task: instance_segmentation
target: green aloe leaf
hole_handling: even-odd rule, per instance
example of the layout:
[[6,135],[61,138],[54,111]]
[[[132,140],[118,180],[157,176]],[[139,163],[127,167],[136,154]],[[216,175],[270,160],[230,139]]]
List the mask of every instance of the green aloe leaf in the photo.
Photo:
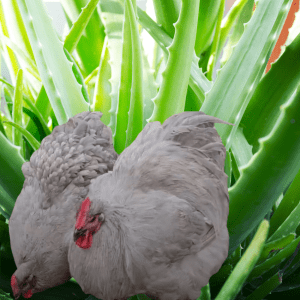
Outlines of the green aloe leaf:
[[[285,21],[292,0],[277,0],[271,1],[261,0],[257,5],[256,9],[252,17],[245,27],[243,35],[233,51],[229,59],[223,68],[218,73],[217,78],[213,86],[206,96],[205,101],[201,107],[201,111],[209,115],[220,118],[238,126],[249,101],[255,90],[265,69],[268,59],[279,35]],[[229,149],[232,142],[232,138],[236,131],[237,126],[221,126],[217,123],[215,126],[226,148]],[[217,106],[216,99],[220,99]]]
[[157,22],[158,24],[162,26],[162,27],[169,36],[173,38],[175,31],[174,24],[178,19],[179,14],[180,12],[181,4],[181,0],[153,0],[153,3],[155,11]]
[[0,300],[11,300],[14,298],[11,298],[9,293],[5,293],[4,291],[0,289]]
[[[43,126],[40,121],[36,114],[34,113],[30,110],[24,107],[23,108],[23,113],[27,115],[36,125],[37,129],[38,128],[39,135],[41,138],[37,141],[41,142],[43,138],[47,136],[48,134],[47,135],[43,127]],[[25,157],[26,160],[29,160],[31,155],[34,151],[32,147],[29,158],[27,158]],[[48,131],[50,132],[49,128],[47,126]],[[34,135],[30,132],[32,135],[32,136]]]
[[249,162],[253,155],[252,151],[252,147],[247,141],[243,133],[243,128],[239,126],[233,138],[233,142],[231,148],[231,150],[238,168],[238,175],[239,173],[239,169],[243,166],[247,164]]
[[35,151],[39,149],[40,145],[40,144],[27,130],[23,128],[19,125],[14,122],[7,121],[4,123],[7,123],[11,125],[19,131],[19,133],[24,135],[28,141]]
[[34,62],[34,56],[32,50],[23,20],[16,0],[1,0],[2,5],[6,23],[7,23],[7,28],[9,35],[5,35],[8,37],[19,47],[30,60]]
[[33,49],[41,77],[53,109],[57,117],[60,124],[66,123],[69,118],[83,111],[89,110],[89,106],[85,101],[81,92],[81,86],[78,84],[72,71],[72,64],[67,59],[64,53],[62,44],[58,38],[52,24],[51,20],[46,11],[44,3],[40,0],[28,0],[25,4],[25,0],[18,0],[19,6]]
[[249,162],[240,169],[241,174],[237,182],[228,190],[230,199],[229,206],[228,227],[230,239],[229,256],[269,211],[284,189],[294,178],[300,167],[300,154],[299,150],[300,144],[300,133],[296,124],[300,121],[298,112],[300,109],[300,86],[296,94],[287,101],[280,109],[280,115],[273,129],[268,136],[259,139],[260,145],[258,152],[253,155]]
[[[270,235],[269,241],[273,241],[284,236],[294,232],[299,225],[300,215],[300,203],[298,203],[298,204],[294,209],[288,216],[285,220],[271,236]],[[300,194],[298,194],[298,200]]]
[[70,54],[66,48],[64,48],[64,52],[67,58],[72,64],[72,70],[75,77],[79,85],[81,85],[81,92],[83,97],[88,104],[90,103],[90,101],[86,86],[84,82],[84,79],[76,63],[73,58]]
[[78,18],[74,23],[68,34],[65,39],[64,43],[64,47],[71,53],[74,51],[86,27],[89,22],[94,11],[96,7],[99,2],[99,0],[90,0],[88,4],[83,8]]
[[[229,58],[235,45],[237,44],[242,35],[244,31],[244,24],[249,22],[253,12],[254,0],[247,0],[246,5],[244,0],[239,1],[235,1],[234,5],[233,5],[228,13],[229,18],[226,15],[222,22],[224,22],[223,28],[221,28],[220,45],[219,43],[218,51],[221,51],[223,47],[223,50],[223,54],[221,60],[221,67],[223,67]],[[228,41],[224,49],[223,46],[225,43],[228,37]],[[231,35],[229,33],[232,27]],[[241,11],[242,5],[243,7]]]
[[280,280],[277,273],[276,273],[259,287],[249,296],[245,299],[248,300],[260,300],[267,296],[272,291],[280,285],[282,281],[280,281]]
[[[270,222],[270,229],[269,236],[273,235],[285,221],[289,218],[290,218],[291,214],[296,214],[299,208],[300,200],[300,168],[299,170],[293,181],[285,194],[276,210],[273,215]],[[296,220],[296,225],[300,222]],[[289,225],[289,222],[285,223]]]
[[212,80],[213,71],[218,57],[217,58],[217,53],[219,45],[220,34],[221,28],[221,24],[225,8],[225,0],[221,0],[218,13],[217,18],[216,26],[213,40],[212,45],[210,49],[210,56],[208,62],[207,69],[207,73],[206,75],[209,80]]
[[[27,96],[23,94],[23,100],[30,108],[34,112],[36,116],[38,116],[43,127],[47,134],[47,136],[51,132],[45,128],[46,121],[48,121],[52,108],[45,90],[43,85],[34,105]],[[30,119],[25,129],[30,132],[37,140],[41,141],[42,137],[39,134],[39,130],[36,125],[34,121]],[[12,94],[14,94],[14,87],[8,82],[4,79],[0,77],[0,82],[4,83],[3,90],[4,93],[8,93],[8,91]],[[4,105],[4,110],[7,120],[11,121],[11,117],[6,105]],[[47,125],[46,126],[48,129]]]
[[142,45],[143,63],[143,80],[144,84],[143,89],[144,95],[143,99],[144,104],[143,123],[143,128],[147,123],[147,118],[148,120],[151,116],[153,112],[154,104],[152,100],[156,95],[159,87],[154,78],[154,72],[150,67],[147,57],[144,50]]
[[241,124],[244,128],[243,132],[248,142],[254,146],[254,152],[256,152],[258,148],[258,139],[269,134],[273,128],[280,114],[280,107],[286,100],[290,98],[299,84],[300,78],[300,60],[294,59],[299,55],[300,49],[300,33],[291,44],[287,46],[284,52],[278,60],[274,63],[273,63],[271,68],[258,85],[249,103],[241,120]]
[[[19,68],[17,59],[14,54],[12,50],[8,47],[2,45],[3,50],[2,54],[8,68],[10,76],[11,79],[13,84],[15,85],[15,81],[17,74]],[[2,3],[0,0],[0,30],[5,36],[9,37],[9,35],[3,10]],[[1,43],[1,38],[0,40],[0,45]]]
[[248,279],[247,277],[247,282],[249,282],[255,278],[260,276],[271,269],[274,266],[279,266],[280,263],[291,256],[295,251],[296,248],[300,241],[300,237],[298,237],[298,238],[294,240],[287,246],[282,250],[274,256],[268,259],[264,262],[256,266],[249,275]]
[[[117,153],[119,154],[125,149],[126,143],[126,138],[128,125],[128,121],[130,105],[131,94],[132,80],[132,41],[130,24],[129,13],[129,9],[128,5],[125,5],[124,13],[125,17],[123,25],[122,52],[122,58],[120,74],[120,80],[118,97],[118,101],[116,109],[116,124],[115,131],[113,136],[114,140],[114,146]],[[115,108],[112,105],[111,112],[113,112]],[[111,119],[111,123],[113,126],[114,119]]]
[[[186,95],[194,50],[196,31],[196,24],[199,8],[199,0],[193,0],[188,3],[183,0],[180,13],[178,20],[175,25],[175,34],[174,39],[170,47],[168,47],[169,54],[166,68],[162,74],[163,80],[157,95],[153,100],[154,104],[154,110],[151,118],[147,120],[148,122],[159,121],[162,123],[169,117],[173,115],[184,111]],[[184,39],[185,43],[181,43]]]
[[198,21],[196,39],[195,46],[195,50],[198,57],[209,46],[212,41],[217,18],[221,0],[203,0],[200,1]]
[[[47,96],[44,89],[42,88],[41,92],[42,96],[41,98],[40,94],[35,104],[31,102],[31,101],[24,93],[23,96],[23,102],[27,104],[27,105],[32,111],[38,119],[40,124],[41,124],[45,134],[49,135],[51,132],[48,127],[43,115],[46,111],[47,113],[47,108],[49,105],[50,109],[49,99],[47,103],[46,98]],[[26,130],[32,134],[36,139],[40,140],[43,139],[38,137],[40,136],[35,134],[37,129],[38,131],[40,130],[36,128],[36,125],[33,126],[29,123],[33,122],[33,124],[37,123],[30,119],[26,128]],[[11,94],[14,94],[15,90],[15,88],[7,82],[5,80],[5,86],[4,88],[9,90]],[[9,116],[9,113],[6,113],[7,116]],[[9,121],[13,121],[9,118],[8,117]],[[40,109],[37,108],[38,104]],[[24,111],[24,106],[23,109]],[[44,133],[43,136],[44,138]]]
[[11,198],[15,200],[21,192],[25,178],[21,170],[22,165],[25,161],[20,154],[20,147],[15,146],[0,132],[0,145],[1,143],[0,152],[0,162],[1,170],[5,170],[5,176],[0,176],[0,184],[5,190]]
[[[122,31],[124,18],[122,5],[117,1],[108,0],[110,1],[100,0],[100,4],[101,16],[102,21],[105,26],[105,31],[107,38],[107,45],[109,53],[109,63],[111,70],[111,75],[109,82],[111,86],[110,90],[111,90],[109,97],[111,98],[110,103],[109,117],[110,119],[109,126],[112,130],[114,141],[114,145],[116,148],[116,136],[115,138],[116,131],[116,127],[118,103],[120,96],[119,86],[123,85],[122,84],[122,78],[121,63],[124,63],[122,55],[127,55],[131,58],[131,39],[127,40],[127,34],[126,37],[126,43],[130,45],[130,52],[128,48],[124,54],[124,46],[122,42]],[[131,67],[128,69],[126,69],[126,76],[131,77]],[[126,24],[127,28],[130,32],[130,25]],[[126,123],[126,126],[125,131],[127,127]]]
[[15,202],[15,201],[7,192],[4,187],[0,184],[0,206],[1,210],[0,212],[6,219],[10,219],[9,218],[12,213]]
[[3,124],[1,116],[1,112],[0,115],[0,133],[1,131],[3,135],[7,138],[7,137]]
[[[76,26],[74,30],[75,34],[71,34],[71,44],[79,38],[74,36],[76,33],[81,35],[80,39],[77,43],[76,49],[79,59],[78,64],[82,73],[83,77],[85,77],[92,72],[95,68],[99,66],[101,52],[103,47],[104,41],[105,36],[104,27],[101,21],[98,11],[95,9],[90,16],[91,11],[90,10],[96,4],[93,2],[88,4],[89,0],[61,0],[60,3],[62,4],[66,17]],[[87,16],[89,20],[88,22],[84,21]],[[82,10],[88,7],[88,8],[84,13]],[[81,12],[85,15],[80,16]],[[84,27],[86,28],[80,28],[80,25]],[[72,55],[71,51],[67,48],[67,49]],[[80,22],[75,25],[76,21]]]
[[[167,48],[172,44],[172,38],[163,30],[142,10],[138,6],[137,10],[138,14],[139,22],[143,27],[153,38],[163,50],[164,52],[168,53]],[[198,98],[199,103],[200,107],[204,101],[205,97],[205,93],[211,88],[212,84],[205,76],[195,63],[193,60],[190,72],[189,84]],[[195,53],[192,54],[195,55]]]
[[[23,84],[23,73],[22,69],[19,69],[17,76],[16,85],[14,96],[13,105],[13,113],[12,118],[13,116],[13,122],[19,126],[22,127],[22,104]],[[17,130],[13,129],[13,143],[17,146],[22,146],[23,142],[21,133]]]
[[17,56],[24,62],[27,67],[26,70],[28,69],[32,75],[40,81],[42,81],[41,80],[39,76],[35,61],[26,54],[23,49],[21,49],[18,45],[11,41],[11,39],[10,39],[3,34],[2,33],[0,34],[2,42],[7,46],[12,49]]
[[259,264],[265,260],[266,260],[271,251],[279,250],[284,248],[288,245],[294,240],[296,235],[295,233],[292,233],[288,235],[272,241],[265,244],[265,246],[258,261],[258,265]]
[[100,111],[104,114],[101,120],[105,125],[109,125],[110,119],[111,99],[110,95],[111,91],[111,86],[109,80],[111,77],[111,68],[109,64],[109,51],[107,45],[107,35],[105,40],[100,61],[100,65],[98,69],[98,73],[97,75],[95,89],[93,97],[93,101],[92,110],[95,111]]
[[269,222],[266,220],[262,220],[260,225],[251,243],[223,286],[221,290],[215,300],[232,300],[238,294],[249,274],[254,267],[263,249],[267,237],[269,226]]
[[[9,220],[10,216],[6,211],[1,208],[1,204],[0,207],[0,216],[2,215],[5,219]],[[3,195],[2,197],[1,192],[0,193],[0,199],[2,202],[3,198],[2,200]],[[13,201],[12,199],[9,201]],[[1,186],[0,188],[1,190]]]
[[126,142],[125,146],[128,147],[135,139],[142,130],[143,128],[143,112],[144,108],[143,99],[143,67],[141,45],[141,41],[139,35],[138,24],[136,18],[136,5],[135,1],[130,0],[126,0],[126,4],[128,8],[128,15],[130,22],[131,33],[132,49],[132,80],[129,111],[128,120],[128,125],[126,133]]
[[230,151],[226,151],[226,155],[225,162],[224,170],[228,177],[227,184],[228,187],[232,186],[231,185],[231,181],[232,165],[231,156],[229,152]]
[[201,294],[199,298],[196,300],[211,300],[210,286],[209,283],[201,289]]

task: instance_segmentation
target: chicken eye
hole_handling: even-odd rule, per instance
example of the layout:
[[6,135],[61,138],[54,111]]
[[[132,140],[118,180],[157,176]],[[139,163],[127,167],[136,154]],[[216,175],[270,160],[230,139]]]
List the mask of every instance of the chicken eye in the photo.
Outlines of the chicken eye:
[[101,213],[98,217],[98,221],[101,222],[103,222],[105,219],[105,217],[103,213]]
[[96,216],[93,216],[93,219],[92,217],[91,222],[94,222],[96,218]]

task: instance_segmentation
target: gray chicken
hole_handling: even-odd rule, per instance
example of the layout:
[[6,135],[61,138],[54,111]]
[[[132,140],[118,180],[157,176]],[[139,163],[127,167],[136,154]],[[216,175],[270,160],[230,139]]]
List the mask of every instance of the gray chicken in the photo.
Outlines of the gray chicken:
[[229,201],[227,185],[227,176],[224,172],[224,164],[226,151],[213,123],[231,124],[200,112],[185,112],[173,116],[166,120],[162,126],[159,122],[148,123],[130,146],[124,150],[115,163],[113,170],[92,180],[87,197],[81,205],[74,222],[74,239],[68,248],[68,257],[71,273],[84,292],[104,300],[125,299],[133,295],[144,293],[157,297],[161,300],[182,300],[198,298],[202,287],[207,284],[211,276],[217,272],[227,257],[229,245],[229,237],[227,227],[227,221],[229,210]]
[[33,153],[29,161],[23,164],[22,169],[25,179],[22,191],[16,201],[9,223],[10,243],[17,269],[11,279],[11,285],[16,299],[22,294],[25,298],[29,298],[34,293],[62,284],[71,278],[67,256],[68,252],[69,240],[73,240],[74,219],[82,201],[86,197],[91,179],[101,175],[112,169],[117,157],[113,147],[111,130],[100,121],[102,113],[98,112],[83,112],[69,119],[67,123],[56,127],[50,135],[44,138],[39,149]]

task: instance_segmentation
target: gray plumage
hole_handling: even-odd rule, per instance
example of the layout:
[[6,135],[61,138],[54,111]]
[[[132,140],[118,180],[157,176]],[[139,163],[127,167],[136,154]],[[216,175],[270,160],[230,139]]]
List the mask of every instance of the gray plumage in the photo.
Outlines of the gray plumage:
[[27,297],[31,297],[31,292],[36,293],[61,284],[70,279],[70,274],[67,256],[67,249],[73,233],[74,220],[81,202],[87,194],[90,181],[112,169],[117,156],[112,144],[112,136],[110,128],[106,127],[100,120],[102,113],[98,112],[83,112],[69,119],[67,123],[56,127],[50,135],[44,138],[39,149],[33,153],[29,161],[23,164],[22,169],[25,179],[22,191],[15,204],[9,223],[9,227],[11,246],[17,269],[12,278],[12,284],[15,296],[19,297],[21,293]]
[[[229,201],[227,185],[227,176],[224,172],[224,165],[226,150],[213,124],[220,123],[234,125],[200,112],[185,112],[173,116],[166,120],[162,126],[159,122],[148,123],[130,146],[124,150],[117,160],[112,171],[92,180],[87,197],[78,213],[74,234],[75,241],[80,235],[87,237],[87,228],[92,228],[88,222],[101,213],[106,217],[99,228],[93,232],[91,247],[85,250],[72,241],[69,248],[68,257],[71,273],[84,292],[104,300],[125,299],[133,295],[145,293],[155,296],[162,300],[174,300],[197,299],[203,286],[207,284],[211,276],[217,272],[228,255],[229,239],[227,227],[227,219],[229,211]],[[78,220],[80,215],[86,223],[83,227]],[[88,205],[86,201],[91,201],[88,213],[83,211]]]

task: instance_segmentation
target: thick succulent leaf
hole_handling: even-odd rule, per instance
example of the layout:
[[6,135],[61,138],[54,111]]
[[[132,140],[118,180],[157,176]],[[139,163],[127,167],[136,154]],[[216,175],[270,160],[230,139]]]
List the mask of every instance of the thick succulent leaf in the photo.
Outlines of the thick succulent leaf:
[[16,0],[5,0],[1,1],[5,18],[10,39],[24,52],[27,57],[35,63],[34,57],[30,43],[28,37],[20,11]]
[[[51,107],[45,91],[43,87],[40,93],[35,104],[31,102],[31,101],[23,92],[23,100],[32,111],[38,119],[39,120],[39,124],[41,124],[43,131],[48,136],[51,132],[48,127],[46,122],[45,121],[44,115],[49,115],[49,112],[46,111],[52,108]],[[36,133],[41,131],[37,129],[36,122],[31,119],[30,120],[26,126],[26,130],[31,133],[34,137],[40,141],[45,136],[40,136]],[[15,88],[11,85],[8,82],[4,81],[5,85],[5,88],[9,90],[11,94],[14,94]],[[10,114],[7,110],[6,104],[4,107],[4,103],[3,101],[3,106],[5,114],[9,121],[12,121],[11,117],[10,119]],[[24,111],[24,106],[23,109]]]
[[207,72],[206,77],[210,80],[212,80],[213,75],[213,71],[217,60],[217,52],[219,44],[220,34],[221,28],[221,24],[225,8],[225,0],[221,0],[217,17],[217,21],[215,27],[216,25],[213,41],[210,50],[210,55],[207,66]]
[[[43,138],[47,136],[49,134],[46,134],[45,129],[44,131],[43,125],[40,121],[36,114],[34,113],[30,110],[24,107],[23,108],[23,113],[25,114],[35,123],[37,128],[38,128],[39,135],[41,138],[37,141],[41,142]],[[31,153],[29,157],[29,158],[26,158],[25,156],[25,160],[29,160],[32,153],[34,152],[33,148],[29,145],[28,146],[30,149],[31,147],[30,152]],[[49,128],[47,126],[47,132],[50,132]],[[34,135],[30,132],[32,135],[32,136]],[[26,128],[25,130],[27,131]]]
[[16,130],[21,134],[21,138],[23,134],[24,135],[28,141],[35,151],[39,149],[40,145],[40,143],[25,129],[21,127],[21,126],[14,122],[7,121],[5,122],[13,126],[15,130]]
[[154,104],[154,110],[151,118],[147,120],[148,122],[159,121],[162,123],[169,117],[173,115],[184,111],[185,102],[187,89],[189,81],[189,76],[191,71],[192,59],[194,51],[196,32],[197,28],[196,27],[199,8],[199,0],[193,0],[188,3],[183,0],[180,13],[178,20],[175,24],[175,35],[172,44],[167,48],[169,52],[167,66],[162,74],[163,80],[157,95],[153,100]]
[[288,245],[294,240],[296,235],[295,233],[291,233],[291,234],[282,237],[273,241],[266,243],[264,248],[259,259],[257,264],[259,264],[265,260],[266,260],[269,254],[274,251],[283,249],[284,248]]
[[[0,133],[1,131],[3,135],[7,138],[7,137],[3,124],[1,116],[1,112],[0,115]],[[1,106],[1,101],[0,103],[0,108]]]
[[110,124],[110,119],[111,99],[110,95],[111,91],[111,86],[109,80],[111,77],[111,68],[109,64],[109,51],[107,45],[107,35],[106,40],[102,49],[102,53],[100,61],[100,65],[98,69],[95,88],[93,98],[92,111],[101,111],[103,114],[101,121],[106,125]]
[[231,150],[238,168],[239,169],[248,163],[253,155],[252,152],[252,147],[247,141],[243,133],[243,128],[239,127],[238,128],[233,138],[233,142],[231,146]]
[[[3,45],[0,38],[0,43],[1,47],[3,50],[1,54],[2,54],[9,72],[12,82],[15,86],[15,81],[17,74],[19,68],[17,59],[14,54],[12,50],[8,47]],[[3,9],[1,0],[0,2],[0,30],[5,36],[9,37],[9,35]]]
[[290,45],[286,47],[285,51],[277,61],[273,64],[271,68],[258,85],[250,101],[241,120],[241,124],[244,128],[243,132],[248,142],[254,146],[254,152],[256,152],[258,148],[258,139],[269,134],[273,128],[279,116],[280,112],[279,108],[286,100],[290,98],[299,84],[300,78],[300,59],[296,59],[300,52],[300,33]]
[[[283,224],[288,218],[292,218],[291,214],[296,214],[299,209],[300,201],[300,170],[299,170],[293,181],[285,194],[273,215],[270,222],[270,229],[269,236],[273,235]],[[296,221],[295,225],[299,224],[299,217],[298,220],[293,218],[293,221]],[[289,222],[285,223],[289,225]]]
[[19,59],[23,61],[26,67],[26,71],[28,69],[32,75],[40,81],[42,81],[41,80],[39,76],[36,64],[34,60],[25,53],[23,49],[22,49],[9,38],[5,36],[5,35],[1,33],[0,35],[1,37],[2,43],[12,49]]
[[195,50],[198,57],[209,46],[212,41],[218,13],[221,1],[222,0],[200,0],[199,10],[197,30],[195,46]]
[[266,281],[259,287],[249,296],[245,299],[248,300],[262,300],[272,291],[280,285],[282,281],[279,278],[278,274],[276,273],[270,278]]
[[[13,109],[13,113],[12,118],[13,116],[13,122],[21,127],[22,127],[22,104],[23,84],[23,70],[19,69],[17,76],[16,85],[15,92],[14,90]],[[19,131],[14,128],[13,131],[13,143],[17,146],[21,146],[21,148],[23,144],[22,135]]]
[[[87,24],[85,22],[81,24],[86,26],[82,32],[80,32],[81,36],[76,48],[78,55],[80,59],[78,63],[84,77],[91,73],[95,68],[99,66],[101,51],[102,51],[105,35],[104,28],[97,10],[94,10]],[[73,24],[78,20],[82,10],[87,6],[89,0],[61,0],[60,2],[62,5],[67,18],[73,22]],[[85,14],[87,15],[91,12],[86,10]]]
[[227,184],[228,187],[232,186],[231,185],[231,181],[232,167],[231,156],[229,152],[230,151],[226,151],[226,155],[225,162],[224,170],[228,177]]
[[96,7],[99,2],[99,0],[90,0],[88,4],[83,8],[78,18],[74,23],[68,34],[65,39],[64,43],[64,47],[71,53],[75,50],[82,35]]
[[1,170],[5,170],[5,176],[0,176],[0,184],[10,196],[11,198],[15,200],[21,192],[25,178],[21,170],[22,165],[25,161],[20,154],[20,147],[15,146],[0,132],[0,145],[1,143],[0,152],[0,160]]
[[296,228],[299,226],[300,214],[299,192],[299,186],[298,189],[297,187],[298,191],[297,197],[298,199],[298,204],[294,209],[288,216],[285,220],[278,228],[270,237],[268,241],[273,241],[291,233],[295,232]]
[[[111,99],[111,106],[109,112],[110,121],[109,126],[112,130],[113,136],[115,135],[116,131],[117,110],[118,106],[119,90],[120,81],[121,65],[123,59],[122,56],[122,46],[124,51],[124,45],[122,45],[122,31],[124,18],[122,5],[118,1],[108,0],[110,1],[100,0],[100,4],[101,16],[102,21],[105,26],[105,31],[107,38],[107,45],[109,53],[109,63],[111,70],[111,77],[109,80],[111,87],[110,97]],[[127,76],[131,77],[131,68],[126,70]],[[127,40],[128,35],[125,42],[131,44],[131,39]],[[132,51],[130,46],[130,51],[125,51],[126,55]],[[114,137],[114,145],[116,141]],[[130,26],[128,23],[129,29],[130,31]],[[127,126],[123,129],[126,130]]]
[[18,0],[19,7],[32,45],[40,75],[50,100],[51,104],[60,124],[66,123],[69,118],[83,111],[89,110],[89,106],[85,101],[81,92],[81,87],[76,80],[72,70],[72,63],[69,62],[64,53],[62,44],[58,38],[53,26],[51,20],[46,11],[44,3],[40,0],[26,0]]
[[201,293],[199,298],[196,299],[198,300],[211,300],[210,286],[209,283],[201,289]]
[[5,218],[9,219],[12,213],[15,201],[7,192],[4,187],[0,184],[0,214],[2,214]]
[[247,279],[247,282],[249,282],[255,278],[260,276],[264,273],[270,270],[272,266],[277,266],[283,261],[291,256],[294,252],[296,248],[300,241],[300,237],[298,237],[298,238],[294,240],[287,246],[282,250],[274,256],[268,259],[264,262],[256,266],[249,275]]
[[262,251],[268,234],[269,224],[268,220],[262,220],[260,225],[251,243],[223,286],[221,290],[215,300],[230,300],[234,299],[242,287],[243,284],[254,267]]
[[[168,54],[167,48],[172,44],[172,38],[162,29],[142,10],[138,6],[137,10],[138,14],[139,22],[143,27],[153,38],[164,51]],[[201,106],[204,101],[205,97],[205,93],[211,88],[212,83],[207,79],[203,73],[194,62],[195,58],[193,56],[193,60],[190,72],[189,84],[197,96],[199,100]],[[193,54],[195,57],[195,52]]]
[[4,291],[0,289],[0,299],[3,300],[13,300],[13,298],[11,298],[9,293],[5,293]]
[[64,48],[64,52],[67,58],[71,63],[72,61],[72,70],[75,77],[78,83],[81,87],[81,92],[83,97],[88,104],[90,103],[90,101],[85,83],[84,84],[84,79],[76,63],[73,58],[70,54],[66,48]]
[[[48,127],[42,116],[40,112],[36,107],[27,97],[28,96],[23,95],[23,100],[28,106],[32,111],[38,120],[40,122],[38,123],[42,128],[42,129],[44,132],[43,137],[45,137],[44,134],[47,135],[49,135],[51,132]],[[27,131],[32,132],[27,129],[26,129]],[[33,119],[30,116],[31,120]],[[33,121],[36,123],[34,119]],[[24,106],[23,109],[24,111]]]
[[143,97],[144,108],[143,119],[143,127],[147,124],[146,120],[150,118],[153,112],[154,104],[152,100],[156,95],[159,87],[155,81],[154,76],[154,72],[150,67],[148,60],[142,45],[143,63],[143,80],[144,84],[143,89],[144,94]]
[[143,112],[144,108],[143,99],[143,67],[141,46],[141,42],[139,34],[138,25],[136,17],[136,3],[133,7],[131,0],[126,0],[126,4],[128,8],[128,15],[130,23],[131,32],[132,50],[132,79],[130,100],[130,104],[128,118],[128,124],[126,134],[126,141],[125,146],[128,147],[135,139],[142,130],[143,128]]
[[[221,30],[220,43],[218,49],[219,52],[223,49],[223,54],[221,60],[221,67],[223,67],[229,58],[235,45],[237,44],[242,35],[244,31],[244,24],[249,22],[253,12],[254,0],[247,0],[246,4],[242,3],[246,1],[243,0],[239,1],[240,7],[235,5],[236,1],[233,6],[228,13],[228,18],[227,16],[223,19],[222,23],[224,22],[223,26],[224,26]],[[223,47],[227,38],[229,39],[224,49]],[[231,28],[232,28],[232,31],[228,38],[228,35]],[[231,13],[235,15],[229,18]],[[240,9],[243,4],[242,11]],[[235,21],[234,17],[238,18]]]
[[[122,52],[122,58],[120,74],[120,81],[118,95],[118,99],[116,117],[115,121],[112,120],[111,123],[116,122],[115,127],[115,131],[113,135],[114,141],[114,147],[117,153],[119,154],[125,149],[128,124],[128,116],[130,105],[131,94],[132,78],[132,43],[130,23],[129,14],[128,10],[130,10],[126,4],[124,11],[125,17],[123,25]],[[112,105],[111,113],[115,109]]]
[[169,36],[173,38],[175,31],[175,29],[173,25],[178,19],[179,14],[181,6],[181,0],[153,0],[153,4],[154,6],[157,23],[162,26],[162,27],[166,32]]
[[[244,33],[226,64],[219,72],[216,80],[212,88],[208,93],[200,110],[209,115],[220,118],[226,121],[233,123],[238,126],[224,126],[217,124],[215,126],[226,148],[229,149],[232,142],[232,136],[234,135],[251,97],[258,84],[266,66],[269,57],[282,28],[290,7],[291,0],[276,0],[272,1],[260,0],[252,17],[245,27]],[[220,99],[217,106],[216,99]]]
[[229,256],[269,211],[282,192],[293,179],[299,170],[300,166],[300,154],[299,150],[300,144],[300,132],[296,125],[300,122],[298,110],[300,110],[300,86],[294,96],[290,98],[288,102],[281,106],[280,111],[280,115],[273,129],[268,136],[259,139],[260,147],[247,164],[240,168],[241,175],[233,187],[229,188],[229,213],[227,226],[229,231],[230,239]]

